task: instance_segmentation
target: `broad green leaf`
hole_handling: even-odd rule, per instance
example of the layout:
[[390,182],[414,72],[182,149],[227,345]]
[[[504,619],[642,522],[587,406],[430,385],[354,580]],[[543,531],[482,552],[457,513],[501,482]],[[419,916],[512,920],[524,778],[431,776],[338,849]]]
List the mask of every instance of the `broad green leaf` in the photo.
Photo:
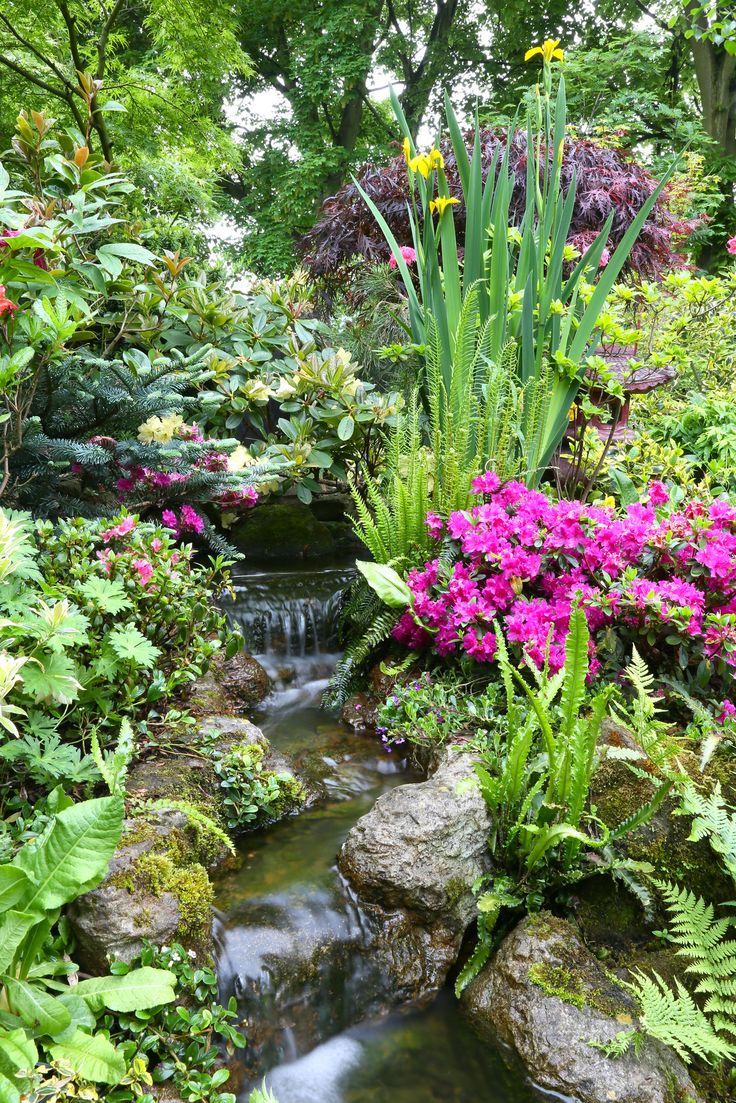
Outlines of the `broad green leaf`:
[[11,865],[1,865],[0,870],[0,913],[5,912],[19,901],[31,886],[31,881],[23,870]]
[[69,1028],[64,1032],[53,1039],[56,1041],[63,1041],[79,1027],[94,1031],[96,1027],[96,1017],[86,1001],[80,996],[76,994],[76,988],[63,993],[56,998],[64,1005],[70,1013],[71,1021]]
[[153,644],[133,625],[117,628],[110,632],[107,641],[119,657],[141,667],[148,668],[153,666],[157,657],[161,654],[160,649]]
[[25,690],[33,696],[36,703],[47,702],[68,704],[77,698],[80,685],[76,677],[76,668],[71,659],[61,653],[42,654],[38,662],[30,662],[25,665],[23,676]]
[[349,415],[345,415],[340,421],[337,428],[338,437],[343,441],[349,440],[353,435],[355,424],[354,419]]
[[[0,972],[3,972],[9,968],[28,933],[41,918],[37,913],[10,910],[5,912],[0,923]],[[32,884],[28,880],[27,885]]]
[[171,1002],[175,999],[176,976],[171,972],[146,966],[120,976],[95,977],[81,982],[75,987],[75,992],[85,1000],[93,1011],[99,1012],[105,1009],[118,1012],[128,1012],[156,1007]]
[[79,803],[61,812],[56,816],[49,833],[38,843],[27,843],[14,858],[13,863],[25,871],[36,884],[24,903],[25,908],[49,909],[58,907],[74,899],[83,891],[88,890],[101,880],[121,835],[123,820],[123,802],[119,796],[99,798]]
[[397,572],[389,565],[357,560],[356,565],[357,569],[362,573],[369,585],[383,602],[391,608],[405,608],[411,601],[411,592],[408,586]]
[[107,257],[120,257],[138,263],[149,265],[154,264],[158,262],[158,257],[148,249],[135,243],[112,243],[99,247],[98,254],[102,253]]
[[101,1035],[90,1035],[79,1029],[73,1035],[63,1041],[49,1045],[48,1050],[53,1060],[66,1062],[82,1077],[96,1083],[117,1084],[125,1077],[126,1067],[124,1058],[108,1039]]
[[[0,1072],[0,1103],[20,1103],[21,1098],[19,1089],[15,1083],[20,1083],[15,1077],[11,1078]],[[2,1045],[2,1041],[0,1037],[0,1048]]]
[[38,1052],[33,1040],[29,1038],[22,1028],[11,1030],[0,1030],[0,1073],[10,1077],[19,1070],[34,1068],[38,1060]]
[[39,986],[6,975],[2,978],[11,1010],[20,1016],[26,1025],[36,1032],[42,1034],[55,1035],[66,1029],[71,1024],[71,1013],[62,1003]]

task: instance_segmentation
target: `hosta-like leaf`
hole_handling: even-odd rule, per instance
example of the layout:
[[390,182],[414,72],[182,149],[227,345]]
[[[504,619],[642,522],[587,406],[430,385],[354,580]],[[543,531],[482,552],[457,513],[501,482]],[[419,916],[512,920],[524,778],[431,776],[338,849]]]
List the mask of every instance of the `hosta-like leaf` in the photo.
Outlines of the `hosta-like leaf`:
[[93,1011],[99,1012],[105,1009],[120,1012],[128,1012],[147,1009],[174,1001],[176,978],[172,972],[145,966],[121,976],[96,977],[80,982],[74,991],[85,1000]]
[[73,805],[56,815],[50,831],[39,843],[25,845],[14,858],[13,864],[24,870],[35,883],[23,905],[26,910],[57,908],[94,886],[103,877],[121,834],[123,821],[123,803],[121,797],[99,798]]
[[146,668],[152,667],[156,659],[160,654],[160,649],[150,642],[138,629],[131,625],[114,629],[108,636],[108,642],[119,657],[136,665]]
[[67,1062],[79,1076],[97,1083],[117,1084],[125,1077],[126,1068],[125,1061],[121,1053],[102,1035],[91,1035],[78,1028],[71,1036],[63,1041],[49,1045],[48,1050],[52,1060]]
[[11,909],[4,913],[0,922],[0,972],[7,970],[13,961],[18,950],[26,936],[33,926],[39,922],[39,915],[34,913],[22,912]]
[[4,976],[2,979],[11,1010],[19,1016],[29,1028],[40,1034],[55,1035],[65,1030],[71,1024],[71,1015],[68,1009],[57,999],[50,995],[42,988],[20,979]]
[[0,1073],[10,1078],[19,1070],[30,1069],[34,1067],[38,1060],[38,1052],[33,1040],[29,1038],[22,1028],[12,1030],[0,1030]]
[[26,872],[12,865],[1,865],[0,870],[0,913],[5,912],[16,904],[31,886],[31,882]]
[[391,608],[405,608],[411,600],[411,593],[408,586],[401,577],[394,569],[387,565],[357,560],[356,566],[366,579],[369,585],[383,602]]

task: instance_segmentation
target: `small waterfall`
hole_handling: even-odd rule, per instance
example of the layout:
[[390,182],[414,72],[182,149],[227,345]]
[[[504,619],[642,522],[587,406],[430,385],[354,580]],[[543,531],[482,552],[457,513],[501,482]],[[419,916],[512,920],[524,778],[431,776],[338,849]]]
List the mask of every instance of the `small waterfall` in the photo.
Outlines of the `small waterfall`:
[[343,591],[355,575],[350,566],[321,568],[313,570],[256,571],[234,576],[235,600],[225,608],[231,621],[239,626],[251,653],[267,659],[300,659],[319,656],[324,652],[335,651],[337,644],[337,624]]

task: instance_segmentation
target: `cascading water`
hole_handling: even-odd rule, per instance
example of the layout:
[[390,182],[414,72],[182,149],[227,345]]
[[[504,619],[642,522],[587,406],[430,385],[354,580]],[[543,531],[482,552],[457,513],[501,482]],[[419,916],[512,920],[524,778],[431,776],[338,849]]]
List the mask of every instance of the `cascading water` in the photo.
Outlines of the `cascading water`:
[[369,930],[339,876],[334,859],[351,826],[388,787],[415,779],[403,764],[320,709],[320,699],[336,659],[336,626],[340,591],[352,575],[350,568],[338,567],[253,573],[235,578],[235,599],[228,611],[271,676],[276,687],[258,720],[275,751],[285,753],[323,798],[300,815],[242,838],[243,865],[217,883],[219,970],[222,998],[236,995],[249,1039],[242,1059],[248,1088],[266,1077],[280,1103],[514,1103],[527,1103],[536,1097],[520,1076],[509,1074],[498,1053],[478,1041],[460,1019],[450,995],[443,995],[429,1010],[388,1013],[394,1005],[388,983],[371,959]]

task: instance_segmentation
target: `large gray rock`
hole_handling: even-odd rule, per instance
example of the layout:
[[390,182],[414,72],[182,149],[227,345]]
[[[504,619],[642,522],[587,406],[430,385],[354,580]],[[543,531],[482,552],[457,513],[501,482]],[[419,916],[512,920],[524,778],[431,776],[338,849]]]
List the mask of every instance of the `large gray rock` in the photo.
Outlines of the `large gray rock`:
[[382,795],[370,811],[353,826],[339,855],[339,866],[375,931],[375,953],[381,957],[403,999],[418,999],[441,987],[456,959],[465,931],[477,913],[472,884],[491,867],[487,840],[490,823],[482,796],[475,785],[462,784],[473,775],[471,755],[449,751],[435,774],[423,783],[399,786]]
[[545,913],[523,920],[504,941],[492,961],[466,989],[460,1005],[480,1035],[504,1040],[517,1051],[534,1082],[545,1090],[573,1098],[578,1103],[665,1103],[676,1098],[700,1103],[701,1099],[680,1059],[661,1043],[648,1038],[637,1057],[632,1047],[623,1057],[611,1058],[589,1044],[590,1040],[605,1043],[635,1024],[636,1007],[630,995],[613,983],[570,924]]
[[122,840],[111,861],[106,877],[98,887],[75,900],[67,912],[76,940],[75,957],[84,970],[93,974],[105,973],[112,958],[129,962],[138,956],[146,941],[159,945],[180,941],[205,957],[210,951],[212,932],[211,887],[205,866],[221,844],[205,839],[193,829],[187,816],[179,811],[156,811],[138,819],[126,820]]

